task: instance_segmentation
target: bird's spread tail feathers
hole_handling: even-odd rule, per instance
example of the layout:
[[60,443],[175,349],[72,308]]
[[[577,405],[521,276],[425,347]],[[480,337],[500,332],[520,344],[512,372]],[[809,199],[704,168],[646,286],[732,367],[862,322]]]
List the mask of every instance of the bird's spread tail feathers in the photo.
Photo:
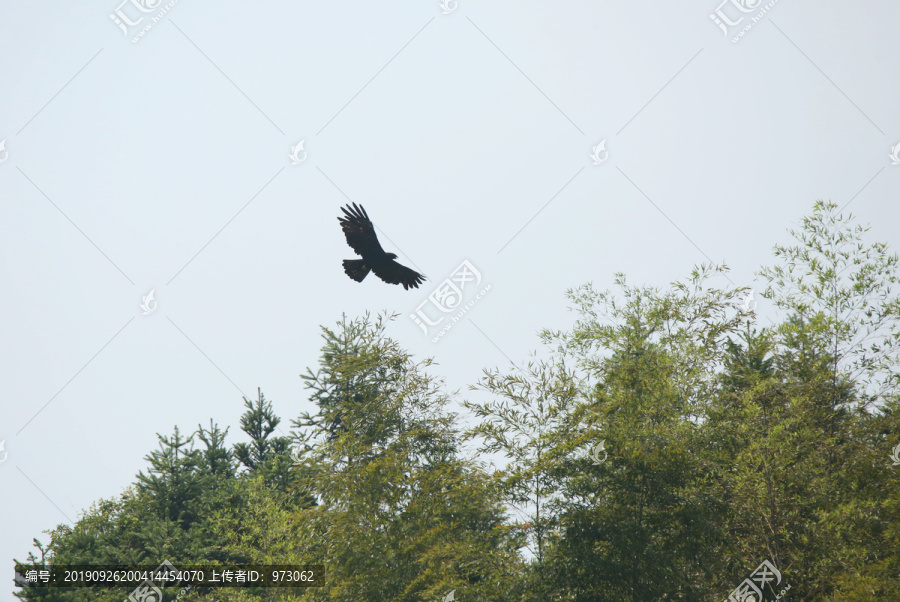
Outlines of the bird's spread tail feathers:
[[349,277],[358,282],[362,282],[369,273],[370,269],[365,263],[364,260],[348,260],[343,260],[344,271]]

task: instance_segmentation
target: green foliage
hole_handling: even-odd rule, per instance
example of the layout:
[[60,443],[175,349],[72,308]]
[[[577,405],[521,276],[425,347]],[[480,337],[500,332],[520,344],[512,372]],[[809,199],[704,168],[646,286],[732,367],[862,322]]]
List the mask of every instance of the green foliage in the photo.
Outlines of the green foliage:
[[764,295],[773,300],[778,307],[789,312],[792,317],[779,328],[787,339],[805,326],[810,326],[817,336],[806,342],[805,354],[815,354],[820,358],[827,356],[832,360],[832,377],[836,380],[841,376],[857,384],[859,401],[867,405],[881,401],[888,392],[897,390],[900,379],[900,332],[896,327],[900,314],[900,296],[897,292],[899,258],[882,243],[865,244],[863,237],[868,228],[853,223],[853,216],[839,213],[836,203],[817,201],[810,216],[803,218],[801,229],[789,231],[798,244],[790,246],[775,245],[775,256],[781,259],[781,265],[763,268],[759,274],[770,281]]
[[[698,424],[718,386],[717,375],[729,336],[734,334],[744,316],[735,303],[742,290],[723,290],[707,287],[706,281],[726,268],[701,267],[685,282],[675,282],[669,291],[629,286],[622,275],[616,277],[623,301],[609,292],[596,292],[588,285],[567,294],[581,317],[570,332],[543,332],[542,340],[579,369],[580,405],[567,429],[576,435],[561,438],[554,473],[561,486],[557,534],[547,563],[556,589],[573,600],[654,600],[675,595],[684,599],[702,599],[711,593],[709,582],[719,537],[714,525],[724,510],[721,503],[704,489],[712,474],[698,449],[701,439]],[[606,460],[597,463],[584,454],[571,453],[582,444],[588,448],[604,443]],[[574,378],[561,374],[564,383]]]
[[479,387],[498,396],[501,400],[482,403],[464,402],[464,406],[484,421],[467,431],[465,436],[470,439],[480,437],[483,442],[478,452],[485,453],[503,452],[509,460],[507,467],[496,475],[500,480],[505,498],[511,505],[528,516],[528,527],[525,531],[534,539],[533,551],[539,562],[543,562],[545,542],[556,521],[553,503],[559,494],[559,487],[551,476],[552,454],[566,430],[567,419],[572,409],[577,392],[564,365],[553,366],[545,362],[531,362],[525,369],[509,374],[486,370]]
[[290,487],[289,467],[290,461],[288,454],[291,438],[287,436],[272,437],[281,420],[273,411],[271,402],[266,400],[261,390],[258,388],[258,398],[253,402],[243,397],[246,410],[240,419],[241,428],[251,439],[249,443],[240,442],[234,445],[233,455],[247,470],[263,475],[267,484],[284,491]]
[[502,600],[516,585],[517,560],[514,543],[492,494],[491,482],[467,462],[457,457],[458,443],[453,414],[443,411],[448,401],[439,384],[426,371],[431,361],[416,363],[384,334],[388,315],[371,320],[367,316],[354,320],[342,319],[337,330],[323,328],[322,360],[318,371],[304,376],[320,412],[316,415],[302,414],[295,426],[309,429],[304,440],[307,448],[306,461],[298,471],[307,489],[314,490],[322,503],[301,513],[307,532],[320,535],[308,542],[310,556],[332,568],[332,587],[310,593],[310,600],[340,600],[379,599],[403,601],[435,599],[454,589],[460,598]]
[[[463,430],[430,360],[416,361],[385,332],[393,316],[344,318],[333,328],[323,328],[319,367],[302,375],[317,411],[298,414],[290,434],[276,435],[281,420],[259,390],[256,401],[245,400],[240,427],[249,440],[227,447],[227,433],[211,421],[187,436],[176,427],[146,458],[148,465],[119,497],[96,502],[73,526],[59,524],[28,558],[30,565],[204,563],[325,564],[328,586],[297,592],[232,589],[189,592],[179,602],[439,600],[455,589],[455,599],[497,602],[693,600],[721,600],[765,558],[780,568],[793,600],[900,600],[900,467],[889,460],[900,451],[900,302],[896,293],[898,259],[882,243],[866,244],[865,229],[820,201],[794,234],[795,244],[775,247],[776,265],[762,268],[767,297],[780,312],[768,327],[741,304],[747,289],[711,286],[728,268],[703,265],[667,288],[633,286],[619,273],[615,292],[595,290],[589,283],[567,293],[577,317],[569,330],[540,333],[546,354],[521,368],[486,370],[475,387],[481,400],[462,402],[475,421]],[[122,602],[122,590],[18,591],[21,600]],[[476,440],[479,452],[502,456],[496,471],[461,454],[465,440]]]

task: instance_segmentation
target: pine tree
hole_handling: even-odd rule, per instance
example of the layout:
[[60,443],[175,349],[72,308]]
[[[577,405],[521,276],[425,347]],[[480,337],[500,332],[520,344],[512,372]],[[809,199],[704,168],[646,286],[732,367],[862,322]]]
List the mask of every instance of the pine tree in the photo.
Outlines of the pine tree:
[[249,471],[264,475],[266,482],[282,491],[286,491],[291,486],[292,480],[289,475],[291,463],[289,454],[291,439],[288,435],[272,436],[282,420],[274,412],[271,402],[266,400],[261,390],[258,388],[258,398],[252,402],[244,397],[245,410],[240,419],[241,429],[251,438],[249,443],[240,442],[234,445],[233,452],[238,461]]

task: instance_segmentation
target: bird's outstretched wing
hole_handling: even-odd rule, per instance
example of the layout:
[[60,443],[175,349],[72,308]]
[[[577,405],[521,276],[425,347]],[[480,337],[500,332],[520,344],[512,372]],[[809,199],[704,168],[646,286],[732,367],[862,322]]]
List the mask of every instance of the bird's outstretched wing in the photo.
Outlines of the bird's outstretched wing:
[[349,277],[359,282],[363,281],[370,270],[384,281],[391,284],[402,284],[405,289],[416,288],[425,280],[425,276],[395,261],[397,255],[385,252],[378,241],[374,226],[363,207],[354,203],[341,208],[344,216],[338,218],[348,244],[362,258],[357,260],[344,260],[343,264],[345,271]]
[[340,223],[348,244],[356,253],[364,258],[370,256],[378,257],[384,255],[385,253],[379,242],[372,222],[363,208],[355,203],[341,208],[345,217],[337,217]]
[[371,268],[375,274],[384,281],[391,284],[402,284],[404,289],[417,288],[425,280],[425,276],[391,259],[383,263],[377,264]]

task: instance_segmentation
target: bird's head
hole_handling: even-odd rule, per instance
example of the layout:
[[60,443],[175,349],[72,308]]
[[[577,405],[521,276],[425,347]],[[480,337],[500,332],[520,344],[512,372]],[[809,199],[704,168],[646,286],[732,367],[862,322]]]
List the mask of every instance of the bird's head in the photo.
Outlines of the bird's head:
[[392,253],[386,253],[386,256],[390,259],[397,259],[398,257],[396,254]]

